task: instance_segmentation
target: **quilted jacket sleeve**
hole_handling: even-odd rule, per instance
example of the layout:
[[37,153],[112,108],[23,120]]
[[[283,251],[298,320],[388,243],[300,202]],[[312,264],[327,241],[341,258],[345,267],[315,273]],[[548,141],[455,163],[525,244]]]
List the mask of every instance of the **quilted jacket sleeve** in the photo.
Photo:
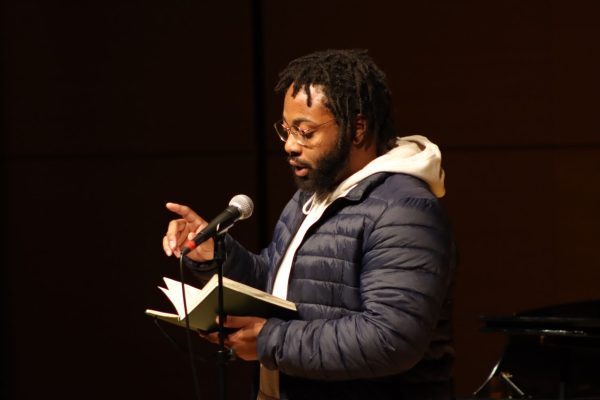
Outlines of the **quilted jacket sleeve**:
[[259,361],[268,368],[276,368],[288,375],[320,380],[339,380],[372,378],[401,373],[411,368],[422,358],[428,347],[450,284],[452,272],[450,263],[452,242],[448,227],[436,201],[432,199],[410,198],[386,204],[380,215],[363,232],[360,266],[360,293],[362,309],[336,319],[322,319],[283,321],[270,318],[258,337]]

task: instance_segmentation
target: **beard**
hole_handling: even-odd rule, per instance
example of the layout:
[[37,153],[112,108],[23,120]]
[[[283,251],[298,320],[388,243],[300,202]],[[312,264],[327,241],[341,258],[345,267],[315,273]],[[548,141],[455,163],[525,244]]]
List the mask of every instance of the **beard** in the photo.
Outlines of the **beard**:
[[344,178],[343,173],[349,161],[349,157],[352,141],[345,134],[340,134],[335,147],[329,152],[325,154],[316,162],[314,166],[303,162],[299,159],[292,157],[288,157],[288,159],[294,159],[299,163],[305,165],[310,168],[309,172],[305,177],[294,176],[295,183],[300,190],[314,193],[318,199],[324,198],[331,193]]

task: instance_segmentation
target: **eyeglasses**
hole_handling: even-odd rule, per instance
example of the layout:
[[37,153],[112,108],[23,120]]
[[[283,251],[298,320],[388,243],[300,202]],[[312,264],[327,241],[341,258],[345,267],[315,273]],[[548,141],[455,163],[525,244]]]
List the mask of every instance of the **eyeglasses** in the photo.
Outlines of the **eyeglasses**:
[[337,120],[333,119],[315,126],[309,129],[301,129],[297,126],[293,125],[289,127],[285,126],[283,119],[275,123],[274,127],[279,137],[283,142],[287,142],[290,134],[293,135],[297,143],[303,146],[308,145],[314,133],[321,127]]

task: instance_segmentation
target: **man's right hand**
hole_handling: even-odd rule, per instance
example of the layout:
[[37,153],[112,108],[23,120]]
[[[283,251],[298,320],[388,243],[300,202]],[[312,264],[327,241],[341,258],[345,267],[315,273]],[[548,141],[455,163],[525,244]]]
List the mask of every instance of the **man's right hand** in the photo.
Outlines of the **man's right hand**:
[[[163,248],[167,256],[175,255],[177,257],[181,257],[181,252],[186,242],[194,238],[208,223],[191,209],[187,206],[174,203],[167,203],[166,208],[182,217],[171,221],[168,225],[167,232],[163,238]],[[191,259],[200,262],[212,260],[214,256],[214,241],[211,239],[202,243],[186,255]]]

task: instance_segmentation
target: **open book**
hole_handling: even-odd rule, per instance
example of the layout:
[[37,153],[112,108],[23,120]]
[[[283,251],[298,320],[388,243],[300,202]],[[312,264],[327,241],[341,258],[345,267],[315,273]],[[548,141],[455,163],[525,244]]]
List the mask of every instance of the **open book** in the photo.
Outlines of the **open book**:
[[[270,294],[227,278],[223,277],[224,294],[223,292],[225,315],[246,316],[253,316],[265,318],[274,317],[284,319],[292,319],[297,316],[297,311],[294,303],[274,296]],[[210,332],[218,330],[216,319],[218,312],[218,276],[216,273],[201,290],[186,284],[185,291],[190,329]],[[167,288],[159,287],[167,296],[175,307],[177,314],[173,314],[154,310],[147,309],[145,313],[156,318],[184,327],[186,326],[181,282],[167,278],[163,278]]]

